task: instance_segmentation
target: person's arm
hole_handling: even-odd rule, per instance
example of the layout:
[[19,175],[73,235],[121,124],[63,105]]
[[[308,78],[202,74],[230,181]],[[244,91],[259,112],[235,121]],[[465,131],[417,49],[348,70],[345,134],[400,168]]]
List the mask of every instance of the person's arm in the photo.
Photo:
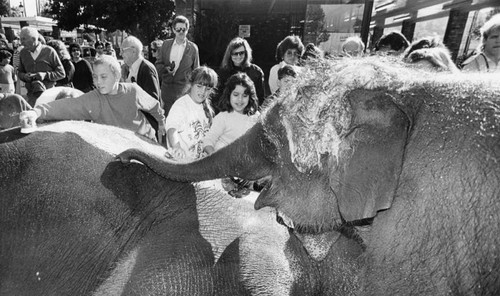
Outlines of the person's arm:
[[16,82],[17,82],[17,77],[16,73],[15,68],[11,66],[11,70],[12,70],[11,72],[13,81]]
[[155,99],[161,102],[160,92],[160,88],[158,74],[155,67],[150,64],[146,64],[146,71],[143,76],[142,74],[141,81],[141,88],[144,90],[151,96]]
[[[220,113],[214,117],[212,125],[202,141],[204,147],[204,151],[208,154],[210,154],[214,152],[214,146],[215,148],[217,142],[223,133],[224,133],[226,124],[225,119],[226,114],[227,116],[227,112],[224,112]],[[209,150],[205,150],[206,147]]]
[[23,81],[24,82],[31,82],[31,78],[28,72],[27,72],[25,63],[27,62],[25,56],[25,50],[21,50],[19,54],[19,60],[18,75],[19,79]]
[[69,60],[65,60],[62,62],[66,76],[62,79],[57,81],[60,83],[63,84],[67,84],[71,82],[72,82],[75,70],[73,63]]
[[165,125],[165,120],[164,111],[161,107],[159,100],[157,100],[150,95],[140,87],[134,84],[136,95],[136,100],[139,110],[142,110],[152,115],[157,121],[159,125]]
[[96,108],[90,108],[94,101],[90,94],[85,94],[81,96],[76,98],[67,98],[54,101],[44,104],[37,105],[34,109],[37,113],[39,119],[46,120],[91,120],[93,119],[89,110]]
[[85,63],[84,74],[81,75],[85,77],[86,84],[89,86],[90,89],[95,89],[94,81],[93,76],[93,72],[92,68],[90,64],[87,60],[83,59],[84,63]]
[[170,146],[167,153],[166,152],[167,157],[171,157],[177,159],[182,159],[186,157],[186,153],[185,152],[182,148],[180,144],[180,141],[179,136],[176,129],[175,128],[171,128],[167,130],[167,147]]
[[166,66],[167,60],[165,60],[165,56],[167,51],[167,42],[164,42],[159,50],[159,52],[157,56],[157,61],[156,59],[155,66],[156,68],[159,76],[162,76]]
[[266,96],[265,93],[264,78],[264,74],[261,68],[257,66],[255,68],[258,74],[257,78],[258,77],[257,81],[255,83],[256,92],[258,99],[259,103],[259,107],[262,105]]
[[279,67],[279,65],[276,65],[272,67],[269,74],[269,82],[270,92],[273,93],[278,89],[277,82],[278,78],[277,74]]
[[196,44],[192,43],[193,45],[194,50],[195,50],[193,66],[194,67],[193,70],[199,67],[200,67],[199,54],[198,48]]

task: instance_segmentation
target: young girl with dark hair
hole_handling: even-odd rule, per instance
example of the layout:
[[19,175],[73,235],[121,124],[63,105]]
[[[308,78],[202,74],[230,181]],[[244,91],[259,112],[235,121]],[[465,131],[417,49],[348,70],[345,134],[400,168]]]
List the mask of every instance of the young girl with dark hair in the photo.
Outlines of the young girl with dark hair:
[[188,78],[188,83],[183,96],[176,100],[169,112],[166,121],[168,145],[169,151],[167,157],[172,157],[178,159],[182,159],[193,160],[202,157],[203,153],[202,145],[201,141],[210,128],[214,114],[211,108],[209,98],[218,82],[217,75],[213,69],[205,66],[201,66],[193,70]]
[[241,136],[257,122],[258,112],[258,100],[256,94],[254,83],[246,73],[238,73],[231,76],[227,82],[223,92],[219,105],[220,113],[214,119],[213,125],[203,140],[204,150],[207,154],[211,154],[215,151],[229,144]]

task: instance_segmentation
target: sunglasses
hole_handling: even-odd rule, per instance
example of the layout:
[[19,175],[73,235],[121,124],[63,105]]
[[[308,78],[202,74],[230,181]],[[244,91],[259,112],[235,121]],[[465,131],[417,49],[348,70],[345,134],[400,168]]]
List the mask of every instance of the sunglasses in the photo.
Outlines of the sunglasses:
[[184,28],[175,28],[174,31],[178,33],[184,32],[188,29]]
[[230,54],[233,56],[244,56],[246,52],[245,51],[241,51],[239,52],[234,52]]

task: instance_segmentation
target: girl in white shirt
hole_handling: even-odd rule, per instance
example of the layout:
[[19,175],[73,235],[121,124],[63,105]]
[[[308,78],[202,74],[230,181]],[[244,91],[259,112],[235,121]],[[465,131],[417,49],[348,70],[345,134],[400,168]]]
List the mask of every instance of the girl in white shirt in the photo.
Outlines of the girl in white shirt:
[[215,151],[229,144],[241,136],[257,122],[258,115],[258,100],[253,82],[247,74],[241,72],[231,76],[228,80],[222,94],[219,107],[222,112],[215,116],[213,124],[203,141],[204,148],[203,149],[207,154],[211,154]]
[[189,77],[185,95],[176,100],[169,112],[166,121],[167,135],[169,150],[166,157],[172,157],[178,159],[184,159],[190,161],[202,157],[203,153],[202,140],[210,128],[214,114],[210,104],[209,98],[218,82],[217,73],[212,69],[204,65],[193,70]]

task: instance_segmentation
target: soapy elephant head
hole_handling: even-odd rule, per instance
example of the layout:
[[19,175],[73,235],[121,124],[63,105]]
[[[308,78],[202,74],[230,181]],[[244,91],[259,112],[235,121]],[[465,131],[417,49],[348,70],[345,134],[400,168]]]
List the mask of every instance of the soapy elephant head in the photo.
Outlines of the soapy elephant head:
[[500,242],[500,121],[500,86],[493,76],[467,76],[433,73],[409,68],[394,61],[372,56],[372,58],[320,62],[304,70],[295,87],[279,97],[264,110],[260,122],[239,139],[209,157],[187,164],[181,164],[137,150],[129,150],[119,156],[124,162],[134,158],[166,178],[185,181],[196,181],[232,176],[255,180],[270,175],[272,182],[262,191],[254,205],[257,210],[267,207],[275,208],[278,216],[303,244],[309,255],[319,262],[336,246],[340,227],[354,226],[365,251],[362,260],[364,268],[359,277],[362,293],[377,295],[433,295],[471,293],[494,293],[500,291],[500,262],[487,258],[500,258],[500,249],[496,247]]

